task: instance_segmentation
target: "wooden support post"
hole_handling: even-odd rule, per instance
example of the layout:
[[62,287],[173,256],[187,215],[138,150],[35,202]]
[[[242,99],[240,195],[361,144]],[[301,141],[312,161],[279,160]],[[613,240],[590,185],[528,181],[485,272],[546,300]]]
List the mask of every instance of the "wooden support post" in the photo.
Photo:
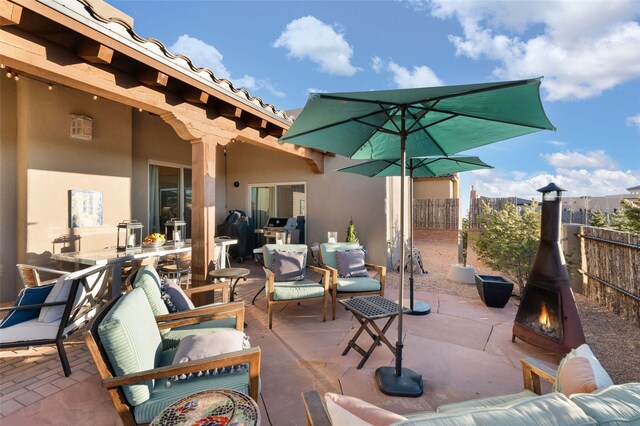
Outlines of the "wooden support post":
[[[208,271],[213,268],[215,247],[214,239],[215,233],[215,192],[216,172],[215,167],[217,142],[210,137],[191,140],[192,152],[192,286],[200,286],[206,283]],[[194,300],[196,306],[203,304],[204,300]]]

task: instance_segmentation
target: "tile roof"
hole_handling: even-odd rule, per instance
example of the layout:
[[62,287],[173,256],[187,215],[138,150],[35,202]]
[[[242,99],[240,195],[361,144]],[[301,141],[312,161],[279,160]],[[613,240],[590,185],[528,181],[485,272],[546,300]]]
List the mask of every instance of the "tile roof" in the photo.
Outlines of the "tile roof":
[[[247,106],[267,113],[286,125],[290,125],[295,118],[290,116],[285,111],[277,109],[274,105],[266,103],[259,97],[254,97],[245,88],[237,88],[230,80],[217,78],[214,72],[208,68],[200,68],[194,65],[191,59],[184,55],[171,53],[163,43],[156,39],[143,37],[136,33],[132,24],[132,20],[127,20],[120,17],[112,17],[102,16],[90,0],[39,0],[39,1],[75,19],[80,20],[87,24],[97,24],[104,33],[117,40],[127,42],[138,50],[155,59],[159,59],[186,75],[197,79],[218,91],[233,96]],[[83,19],[79,19],[78,13]]]

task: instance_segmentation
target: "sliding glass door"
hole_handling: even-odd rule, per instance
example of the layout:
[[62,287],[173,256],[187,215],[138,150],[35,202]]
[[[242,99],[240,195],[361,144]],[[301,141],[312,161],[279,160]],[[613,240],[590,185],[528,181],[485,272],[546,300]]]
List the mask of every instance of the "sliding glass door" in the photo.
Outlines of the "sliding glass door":
[[191,238],[191,217],[192,185],[191,181],[192,175],[191,169],[180,166],[161,164],[149,164],[149,205],[148,209],[149,215],[148,219],[149,233],[158,232],[164,233],[164,223],[173,218],[181,219],[187,221],[186,234],[186,238]]

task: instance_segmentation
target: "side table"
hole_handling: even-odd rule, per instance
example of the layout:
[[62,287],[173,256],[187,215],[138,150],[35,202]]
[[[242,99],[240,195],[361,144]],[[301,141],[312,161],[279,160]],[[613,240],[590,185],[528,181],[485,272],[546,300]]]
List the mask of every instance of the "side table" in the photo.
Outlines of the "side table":
[[[398,305],[391,301],[380,296],[376,295],[374,296],[360,296],[349,299],[342,299],[337,301],[344,305],[347,310],[351,311],[355,319],[360,323],[360,327],[354,336],[349,342],[342,354],[344,357],[352,347],[356,351],[363,357],[356,369],[361,369],[376,347],[382,342],[389,348],[394,355],[396,354],[395,346],[386,338],[385,333],[398,315]],[[366,351],[360,346],[356,342],[359,337],[365,330],[373,340],[372,345]],[[375,320],[388,318],[382,329],[375,322]],[[409,308],[403,308],[403,312],[409,312]]]
[[167,407],[155,417],[149,426],[167,426],[206,425],[211,424],[218,425],[241,425],[252,426],[261,424],[260,412],[255,401],[243,393],[229,389],[215,389],[195,393],[179,400]]
[[229,279],[231,284],[230,291],[230,301],[234,302],[235,296],[235,288],[239,280],[241,279],[245,281],[250,272],[250,270],[246,268],[237,268],[234,267],[230,268],[215,269],[209,272],[208,277],[213,281],[217,279]]

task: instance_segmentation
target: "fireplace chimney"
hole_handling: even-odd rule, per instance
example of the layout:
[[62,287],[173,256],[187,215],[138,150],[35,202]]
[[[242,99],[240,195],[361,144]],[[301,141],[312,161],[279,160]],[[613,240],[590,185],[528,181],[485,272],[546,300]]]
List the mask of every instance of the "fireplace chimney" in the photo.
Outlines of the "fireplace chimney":
[[567,267],[560,243],[561,209],[561,193],[565,190],[552,183],[537,190],[543,194],[541,221],[541,237],[535,260],[517,312],[513,328],[512,342],[517,337],[530,344],[551,350],[558,354],[563,354],[585,342],[585,339],[570,283]]

